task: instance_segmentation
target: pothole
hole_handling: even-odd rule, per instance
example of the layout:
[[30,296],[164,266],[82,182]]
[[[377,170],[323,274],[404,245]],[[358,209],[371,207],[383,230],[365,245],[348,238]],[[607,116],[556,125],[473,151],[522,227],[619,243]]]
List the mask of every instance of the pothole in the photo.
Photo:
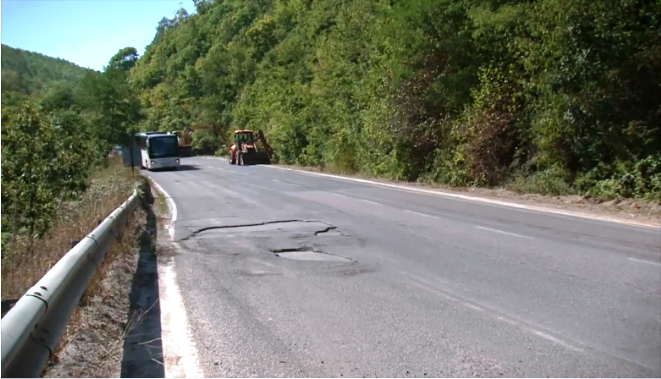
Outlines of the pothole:
[[321,252],[316,252],[311,250],[299,249],[281,249],[274,252],[276,256],[283,258],[295,260],[316,261],[344,262],[351,262],[351,260],[347,258],[329,254]]

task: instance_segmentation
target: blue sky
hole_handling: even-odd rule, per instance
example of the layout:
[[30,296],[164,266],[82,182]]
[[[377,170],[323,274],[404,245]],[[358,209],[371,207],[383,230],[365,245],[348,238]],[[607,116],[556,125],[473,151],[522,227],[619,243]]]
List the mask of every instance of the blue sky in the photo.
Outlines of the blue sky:
[[64,59],[85,67],[100,70],[119,49],[133,45],[141,55],[145,47],[153,40],[158,22],[164,17],[173,18],[176,11],[182,6],[191,14],[195,8],[192,0],[72,0],[68,1],[50,0],[1,0],[1,33],[0,38],[3,44]]

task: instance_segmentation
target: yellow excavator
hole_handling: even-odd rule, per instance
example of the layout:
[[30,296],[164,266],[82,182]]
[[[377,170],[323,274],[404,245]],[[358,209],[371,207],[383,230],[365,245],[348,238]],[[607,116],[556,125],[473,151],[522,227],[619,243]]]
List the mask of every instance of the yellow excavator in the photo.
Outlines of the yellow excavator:
[[171,131],[170,134],[175,134],[178,138],[179,150],[181,157],[189,157],[193,155],[192,146],[193,141],[195,132],[201,130],[215,130],[216,125],[209,123],[199,123],[191,126],[187,126],[182,130]]
[[189,127],[187,127],[183,130],[173,131],[169,133],[178,136],[178,140],[179,152],[181,157],[188,157],[192,156],[192,148],[193,130]]

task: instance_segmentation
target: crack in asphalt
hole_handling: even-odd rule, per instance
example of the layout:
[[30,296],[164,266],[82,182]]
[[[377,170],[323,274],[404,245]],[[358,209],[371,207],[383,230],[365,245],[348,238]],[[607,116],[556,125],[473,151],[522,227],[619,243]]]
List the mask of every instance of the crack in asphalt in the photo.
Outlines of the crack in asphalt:
[[331,231],[332,230],[337,230],[337,227],[335,226],[329,226],[328,228],[318,231],[317,231],[313,234],[316,236],[323,233],[327,233]]
[[289,220],[282,220],[268,221],[257,223],[243,224],[231,225],[211,226],[198,229],[193,232],[187,236],[178,241],[186,241],[196,236],[201,233],[209,230],[234,228],[262,226],[271,224],[286,223],[300,222],[307,223],[311,223],[316,222],[325,224],[330,226],[329,227],[320,231],[313,232],[315,236],[321,233],[325,233],[338,228],[321,220],[312,220],[292,219]]
[[280,253],[295,252],[308,251],[317,252],[310,248],[303,246],[304,247],[294,248],[274,249],[270,249],[271,252],[276,254]]

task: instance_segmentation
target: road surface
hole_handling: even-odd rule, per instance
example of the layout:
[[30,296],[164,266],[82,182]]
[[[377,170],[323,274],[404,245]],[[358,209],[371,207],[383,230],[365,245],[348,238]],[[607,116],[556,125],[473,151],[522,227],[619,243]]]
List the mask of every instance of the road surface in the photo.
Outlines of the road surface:
[[166,372],[174,366],[208,377],[320,377],[471,377],[475,376],[648,377],[661,375],[661,230],[532,211],[263,166],[230,166],[226,160],[199,157],[183,159],[180,171],[149,173],[177,205],[172,238],[161,239],[162,264],[169,271],[159,279],[170,295],[161,302],[165,350],[186,351],[166,361]]

